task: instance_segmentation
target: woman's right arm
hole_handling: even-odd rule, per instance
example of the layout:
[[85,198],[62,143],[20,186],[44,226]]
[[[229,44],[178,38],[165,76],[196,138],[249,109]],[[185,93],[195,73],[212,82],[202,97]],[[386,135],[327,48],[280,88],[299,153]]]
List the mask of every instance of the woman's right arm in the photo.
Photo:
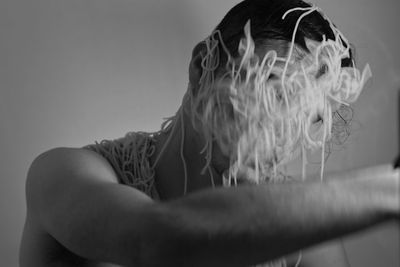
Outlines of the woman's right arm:
[[[47,232],[70,251],[84,258],[115,263],[130,266],[141,261],[139,252],[141,241],[140,234],[145,227],[148,216],[143,214],[155,205],[152,199],[141,192],[130,187],[118,184],[116,174],[106,159],[94,152],[86,149],[74,148],[55,148],[40,155],[34,160],[28,172],[26,187],[27,208],[30,216]],[[137,234],[132,236],[133,231],[137,229]]]
[[206,189],[175,200],[162,203],[155,202],[137,190],[116,183],[116,175],[104,159],[92,152],[79,149],[59,148],[45,153],[34,161],[28,174],[27,189],[28,209],[32,210],[45,229],[61,243],[73,252],[85,258],[111,262],[128,266],[244,266],[275,259],[302,249],[358,231],[386,220],[399,217],[399,172],[388,165],[343,173],[328,182],[312,182],[264,185],[260,186],[248,185],[231,188]]

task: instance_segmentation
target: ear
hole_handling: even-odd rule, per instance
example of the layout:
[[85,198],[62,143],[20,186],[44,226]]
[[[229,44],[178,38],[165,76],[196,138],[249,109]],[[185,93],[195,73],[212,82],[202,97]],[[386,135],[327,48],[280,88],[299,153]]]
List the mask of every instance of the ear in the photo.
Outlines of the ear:
[[198,88],[200,79],[202,75],[203,70],[201,65],[203,58],[206,53],[206,46],[204,42],[200,42],[200,43],[196,45],[192,52],[192,58],[189,67],[189,81],[192,87],[194,88]]

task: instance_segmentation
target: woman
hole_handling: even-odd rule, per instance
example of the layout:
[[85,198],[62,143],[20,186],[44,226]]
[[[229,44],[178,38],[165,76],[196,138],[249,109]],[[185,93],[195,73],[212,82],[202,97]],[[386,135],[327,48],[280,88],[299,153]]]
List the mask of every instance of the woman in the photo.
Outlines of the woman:
[[114,264],[125,266],[248,266],[260,264],[280,265],[323,266],[346,266],[346,261],[339,246],[310,250],[308,248],[399,216],[399,171],[387,164],[333,175],[324,174],[322,161],[320,180],[311,178],[303,168],[303,181],[288,177],[284,172],[286,163],[301,154],[306,167],[306,151],[320,149],[324,160],[327,142],[341,138],[347,122],[339,116],[348,105],[356,100],[369,76],[368,66],[361,72],[355,68],[349,44],[345,38],[318,8],[300,1],[246,0],[231,9],[211,35],[194,48],[189,70],[189,86],[178,112],[157,133],[128,133],[125,137],[79,148],[58,148],[47,151],[36,158],[28,172],[27,187],[28,212],[21,248],[21,266],[110,266]]

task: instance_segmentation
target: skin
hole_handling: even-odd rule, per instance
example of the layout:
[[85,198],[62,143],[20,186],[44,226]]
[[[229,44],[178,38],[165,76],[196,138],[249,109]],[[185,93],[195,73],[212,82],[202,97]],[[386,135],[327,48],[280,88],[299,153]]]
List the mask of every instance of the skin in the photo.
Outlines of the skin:
[[[304,251],[302,266],[347,266],[342,249],[335,240],[383,222],[399,218],[399,171],[388,164],[334,174],[328,174],[325,183],[311,177],[306,183],[293,183],[258,186],[244,184],[236,188],[222,188],[221,173],[228,168],[228,158],[214,145],[212,167],[217,188],[211,188],[211,180],[207,173],[201,176],[200,172],[205,163],[204,156],[192,151],[200,151],[204,144],[203,138],[192,128],[188,114],[184,113],[182,119],[185,123],[179,123],[172,134],[172,139],[155,169],[157,189],[162,202],[156,202],[137,190],[117,183],[117,175],[106,160],[96,153],[78,148],[57,148],[47,151],[36,158],[29,169],[26,182],[27,216],[21,246],[20,259],[21,267],[54,266],[246,266],[288,255],[289,266],[293,266],[300,249]],[[199,66],[201,45],[195,48],[189,70],[189,80],[195,91],[201,72]],[[188,171],[188,194],[183,196],[184,175],[180,157],[181,127],[184,127],[185,135],[184,153]],[[156,137],[156,151],[149,162],[153,162],[167,140],[168,134],[162,134]],[[276,44],[276,49],[283,47]]]

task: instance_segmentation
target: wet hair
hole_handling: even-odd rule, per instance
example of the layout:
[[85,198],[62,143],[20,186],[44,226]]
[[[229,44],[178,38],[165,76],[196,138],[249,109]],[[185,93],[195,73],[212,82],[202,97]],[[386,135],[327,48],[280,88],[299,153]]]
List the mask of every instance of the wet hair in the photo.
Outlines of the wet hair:
[[[219,24],[215,27],[214,32],[219,31],[224,45],[231,57],[235,58],[239,57],[238,48],[241,39],[245,38],[244,27],[247,22],[250,22],[251,35],[254,40],[256,47],[262,46],[268,41],[274,41],[278,40],[287,42],[289,48],[296,22],[303,13],[301,10],[291,12],[283,21],[282,16],[289,10],[295,8],[307,8],[313,5],[301,0],[244,0],[229,10]],[[302,19],[298,27],[294,41],[296,45],[305,51],[309,53],[306,43],[306,38],[314,41],[321,42],[324,38],[334,40],[335,36],[330,23],[320,12],[313,12]],[[342,105],[333,115],[332,137],[327,144],[327,148],[326,153],[328,158],[333,146],[341,146],[348,138],[350,134],[351,123],[353,116],[353,110],[350,105]],[[354,67],[355,63],[355,50],[352,44],[342,40],[345,47],[350,46],[349,57],[342,59],[341,63],[342,67]],[[224,66],[228,59],[226,53],[220,53],[219,66],[218,70]],[[224,49],[219,42],[219,50],[223,51]]]
[[[290,43],[295,25],[298,19],[303,13],[299,10],[291,13],[282,21],[282,17],[286,11],[295,8],[304,8],[311,7],[311,4],[300,0],[245,0],[233,7],[223,18],[214,31],[220,31],[222,39],[231,56],[235,59],[238,55],[238,46],[242,38],[244,38],[244,26],[250,20],[251,35],[254,40],[256,47],[261,45],[269,40],[281,40]],[[318,12],[313,12],[302,19],[297,31],[295,39],[295,44],[306,51],[308,51],[305,40],[307,38],[316,41],[321,42],[324,36],[328,39],[334,40],[335,36],[329,22]],[[342,66],[352,66],[352,51],[350,51],[350,58],[342,60]],[[227,61],[226,55],[222,53],[220,61],[222,63]],[[345,46],[350,45],[345,43]]]
[[[254,167],[262,169],[262,176],[257,173],[256,177],[272,178],[277,176],[278,167],[294,156],[294,150],[300,146],[302,150],[302,158],[306,159],[305,150],[322,148],[321,167],[321,180],[323,175],[325,155],[330,153],[331,144],[340,144],[346,140],[349,134],[352,111],[349,105],[355,101],[371,74],[367,65],[361,73],[355,66],[349,42],[330,20],[318,7],[299,0],[245,0],[231,9],[214,30],[202,43],[205,50],[194,48],[194,56],[201,55],[201,76],[198,82],[199,86],[189,84],[189,89],[185,98],[191,102],[189,111],[194,129],[202,133],[206,141],[202,152],[206,152],[206,165],[203,172],[210,166],[213,142],[216,141],[222,152],[230,158],[230,173],[234,178],[241,169]],[[310,137],[311,117],[317,113],[322,121],[323,137],[317,141]],[[283,41],[278,43],[284,49],[288,48],[288,55],[278,56],[277,51],[268,47],[276,41]],[[299,69],[288,72],[288,66],[298,61]],[[332,114],[332,103],[341,104],[341,108]],[[276,61],[285,62],[285,68],[275,64]],[[260,49],[266,51],[265,57],[256,52]],[[294,51],[300,52],[300,57],[292,57]],[[270,79],[272,75],[281,76],[278,80]],[[318,110],[323,105],[323,115]]]

